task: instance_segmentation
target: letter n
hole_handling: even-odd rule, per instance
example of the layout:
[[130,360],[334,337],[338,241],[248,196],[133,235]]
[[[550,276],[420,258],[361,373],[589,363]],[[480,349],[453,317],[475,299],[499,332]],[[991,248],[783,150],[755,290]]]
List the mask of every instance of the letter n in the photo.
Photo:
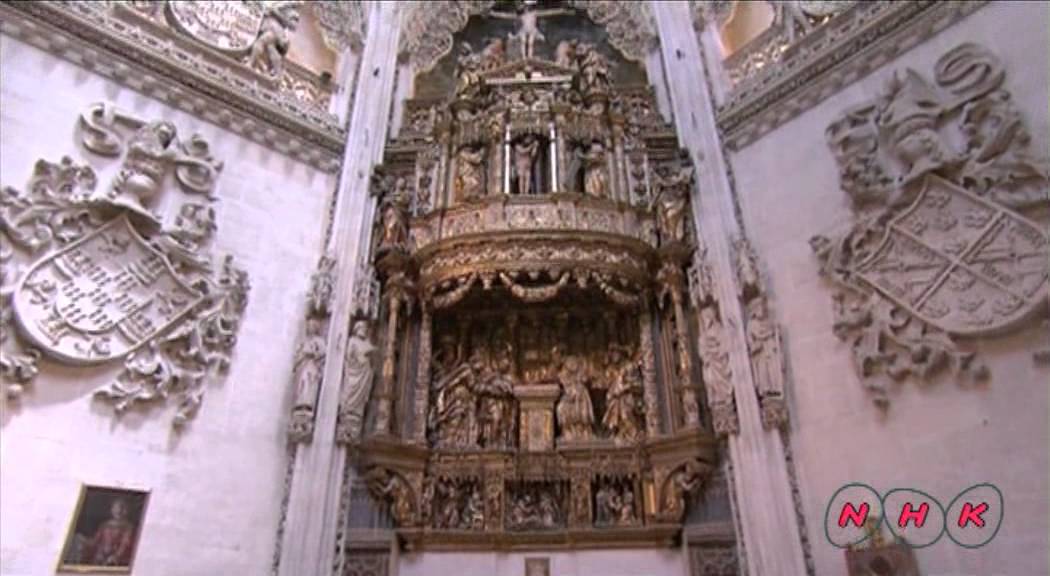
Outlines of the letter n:
[[898,527],[905,528],[909,520],[912,520],[917,528],[920,528],[924,525],[929,508],[929,503],[922,503],[917,511],[912,508],[911,502],[905,502],[898,521]]
[[862,503],[858,511],[851,502],[846,502],[843,507],[839,517],[838,524],[840,528],[846,527],[848,521],[852,521],[855,526],[859,527],[863,526],[869,511],[869,503]]

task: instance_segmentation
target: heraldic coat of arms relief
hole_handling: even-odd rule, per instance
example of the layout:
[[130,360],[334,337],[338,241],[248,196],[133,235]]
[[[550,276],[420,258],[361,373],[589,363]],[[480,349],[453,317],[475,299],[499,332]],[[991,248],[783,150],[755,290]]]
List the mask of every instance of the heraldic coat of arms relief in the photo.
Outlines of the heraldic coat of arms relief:
[[809,241],[821,263],[822,274],[834,285],[835,334],[850,344],[856,366],[878,405],[888,405],[883,375],[899,381],[912,376],[924,380],[949,369],[965,380],[986,378],[988,370],[968,347],[968,341],[1009,332],[1045,313],[1048,301],[1048,240],[1044,221],[1050,203],[1047,160],[1032,151],[1022,116],[1003,86],[1005,71],[997,58],[982,47],[966,42],[942,56],[936,64],[932,82],[912,69],[896,72],[879,98],[848,110],[829,126],[825,134],[839,166],[841,187],[850,198],[855,217],[848,230],[834,236],[815,236]]
[[250,290],[247,274],[235,266],[230,256],[216,263],[208,252],[216,227],[214,187],[223,165],[210,156],[208,144],[196,135],[183,139],[173,124],[165,121],[145,121],[104,103],[90,106],[80,117],[81,144],[93,154],[118,160],[111,183],[99,187],[95,170],[66,156],[57,163],[39,159],[24,190],[4,186],[0,199],[0,289],[3,302],[0,335],[0,372],[9,398],[20,397],[36,376],[44,359],[74,367],[123,361],[123,368],[110,383],[94,393],[96,397],[112,404],[118,413],[136,405],[173,401],[177,406],[174,425],[184,424],[198,410],[207,382],[227,367]]

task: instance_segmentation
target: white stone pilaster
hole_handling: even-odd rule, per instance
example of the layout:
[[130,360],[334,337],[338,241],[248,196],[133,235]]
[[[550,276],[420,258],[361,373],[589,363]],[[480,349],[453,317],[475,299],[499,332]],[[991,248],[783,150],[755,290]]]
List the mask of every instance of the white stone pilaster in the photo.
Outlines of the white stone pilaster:
[[682,145],[688,149],[697,167],[697,185],[692,204],[695,222],[707,246],[726,333],[740,428],[740,433],[729,438],[729,454],[734,466],[734,482],[740,520],[739,531],[746,546],[746,561],[752,575],[771,576],[798,576],[807,573],[795,515],[792,494],[779,431],[763,429],[748,356],[741,305],[737,297],[736,278],[731,251],[731,239],[739,234],[727,170],[727,159],[723,156],[717,132],[712,97],[704,76],[704,61],[693,26],[688,1],[651,2],[659,33],[667,84],[676,127]]
[[340,514],[340,499],[343,488],[343,472],[346,461],[346,450],[335,443],[336,423],[355,281],[367,243],[362,241],[371,222],[375,202],[368,194],[372,167],[381,157],[386,138],[389,112],[393,96],[401,4],[392,2],[376,2],[369,6],[368,34],[362,54],[353,102],[334,218],[334,232],[326,249],[337,258],[335,287],[323,383],[319,395],[313,440],[297,449],[281,545],[281,556],[278,568],[278,576],[319,576],[332,574],[336,563],[336,536],[339,523],[346,521]]

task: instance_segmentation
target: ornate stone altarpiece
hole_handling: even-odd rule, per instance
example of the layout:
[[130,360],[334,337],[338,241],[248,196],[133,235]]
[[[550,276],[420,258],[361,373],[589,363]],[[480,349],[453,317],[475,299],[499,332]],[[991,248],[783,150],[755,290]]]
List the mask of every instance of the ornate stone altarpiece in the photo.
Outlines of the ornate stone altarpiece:
[[207,142],[197,135],[182,136],[170,121],[147,121],[104,103],[89,107],[80,117],[81,142],[89,153],[121,161],[111,182],[99,190],[95,169],[65,156],[57,163],[39,159],[25,190],[4,187],[0,196],[0,284],[3,314],[0,318],[0,372],[9,398],[19,398],[41,370],[47,371],[45,359],[68,366],[87,366],[123,361],[124,367],[109,384],[96,391],[95,396],[122,412],[132,406],[173,402],[177,407],[173,425],[182,425],[198,411],[208,382],[228,368],[250,287],[246,273],[235,266],[231,256],[215,261],[208,250],[216,229],[214,186],[223,166],[211,156]]
[[[372,254],[380,289],[376,329],[376,370],[362,369],[362,355],[347,359],[344,398],[371,385],[366,405],[340,406],[340,433],[377,499],[388,504],[400,540],[410,548],[483,549],[670,545],[678,535],[689,499],[714,467],[717,445],[703,396],[702,361],[696,343],[703,332],[689,287],[698,235],[690,224],[694,169],[678,148],[675,135],[659,113],[641,67],[627,60],[585,11],[564,2],[483,5],[456,26],[455,50],[432,68],[454,74],[452,83],[424,71],[416,80],[416,93],[427,96],[407,101],[401,134],[390,142],[372,183],[379,202]],[[359,337],[350,348],[369,350]]]
[[1016,330],[1047,309],[1049,252],[1046,226],[1030,218],[1045,218],[1050,201],[1047,159],[1032,152],[1021,114],[1004,86],[1005,70],[996,56],[977,44],[965,43],[947,52],[936,63],[932,82],[912,68],[896,72],[878,98],[847,110],[827,128],[827,139],[838,163],[842,189],[851,201],[856,218],[848,230],[832,236],[816,236],[810,241],[826,277],[834,286],[835,333],[851,347],[856,366],[878,405],[888,403],[882,373],[894,379],[913,377],[924,381],[949,368],[965,379],[981,379],[988,373],[968,343]]

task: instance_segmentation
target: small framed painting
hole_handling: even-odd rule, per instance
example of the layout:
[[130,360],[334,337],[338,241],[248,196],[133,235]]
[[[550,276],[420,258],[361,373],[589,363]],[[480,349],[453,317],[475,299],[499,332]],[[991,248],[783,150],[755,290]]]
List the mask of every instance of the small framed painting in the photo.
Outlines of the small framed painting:
[[58,565],[57,572],[127,574],[131,572],[138,544],[149,496],[149,492],[121,488],[83,485],[81,490],[76,508],[72,518]]
[[525,572],[524,576],[550,576],[550,559],[546,557],[540,558],[527,558],[524,560],[525,564]]

